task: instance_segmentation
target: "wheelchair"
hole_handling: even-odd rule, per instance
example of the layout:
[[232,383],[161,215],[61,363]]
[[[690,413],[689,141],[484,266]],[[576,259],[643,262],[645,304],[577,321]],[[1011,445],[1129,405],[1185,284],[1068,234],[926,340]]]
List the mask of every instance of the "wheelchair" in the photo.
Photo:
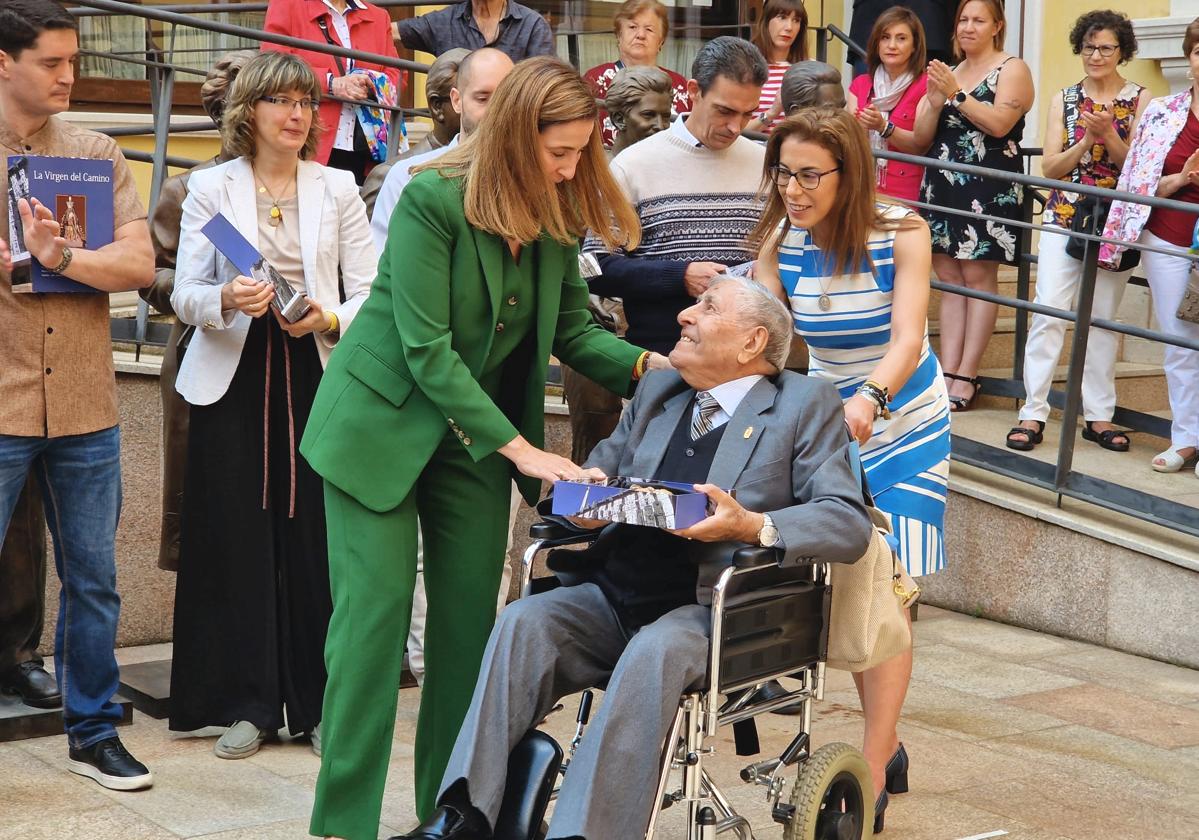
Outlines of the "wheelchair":
[[[779,754],[749,764],[740,771],[741,782],[762,787],[771,818],[782,827],[783,840],[864,840],[873,836],[874,810],[870,769],[860,751],[845,743],[831,743],[811,751],[812,704],[823,697],[831,595],[828,564],[803,566],[803,576],[779,583],[777,550],[749,546],[737,549],[713,588],[708,680],[704,686],[683,696],[661,755],[656,797],[659,806],[650,817],[643,838],[653,840],[661,811],[674,806],[687,809],[687,840],[710,840],[731,830],[742,840],[756,840],[750,821],[736,813],[703,764],[716,749],[706,743],[721,727],[732,726],[739,756],[761,755],[752,718],[792,704],[800,704],[798,732]],[[590,688],[582,694],[574,736],[566,751],[547,734],[534,728],[517,744],[510,757],[507,788],[494,833],[495,840],[543,840],[547,828],[543,818],[585,730],[593,698]],[[541,552],[569,551],[594,541],[599,531],[579,532],[560,523],[545,521],[531,526],[532,542],[522,557],[521,597],[558,585],[556,578],[533,578],[534,563]],[[762,684],[781,677],[798,679],[799,687],[769,700],[755,701],[755,693]],[[673,789],[670,782],[675,775],[680,781]]]

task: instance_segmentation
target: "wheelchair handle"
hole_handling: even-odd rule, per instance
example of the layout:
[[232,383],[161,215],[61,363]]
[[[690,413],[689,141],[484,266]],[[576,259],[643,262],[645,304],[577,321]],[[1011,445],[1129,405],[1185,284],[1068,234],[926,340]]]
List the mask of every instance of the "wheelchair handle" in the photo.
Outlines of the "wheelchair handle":
[[584,691],[581,697],[579,708],[576,719],[577,723],[581,726],[586,725],[589,721],[594,695],[592,691],[589,689]]

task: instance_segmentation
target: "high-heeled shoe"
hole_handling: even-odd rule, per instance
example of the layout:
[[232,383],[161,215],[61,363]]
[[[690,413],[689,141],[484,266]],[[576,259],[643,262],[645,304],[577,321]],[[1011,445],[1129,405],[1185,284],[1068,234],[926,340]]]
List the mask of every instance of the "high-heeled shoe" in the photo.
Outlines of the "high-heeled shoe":
[[899,747],[887,763],[885,767],[885,790],[891,794],[900,794],[908,792],[908,772],[910,764],[910,760],[904,746],[901,742]]
[[875,815],[874,819],[873,832],[876,835],[881,833],[884,829],[884,815],[889,803],[889,797],[885,788],[880,794],[876,801],[874,811]]

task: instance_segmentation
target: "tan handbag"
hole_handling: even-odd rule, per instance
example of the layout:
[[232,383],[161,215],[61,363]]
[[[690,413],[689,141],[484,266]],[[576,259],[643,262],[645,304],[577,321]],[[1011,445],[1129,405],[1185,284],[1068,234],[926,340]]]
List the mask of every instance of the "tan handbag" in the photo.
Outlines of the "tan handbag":
[[919,588],[901,565],[886,538],[890,530],[889,516],[871,505],[869,509],[873,525],[871,541],[864,556],[854,564],[831,563],[831,611],[827,663],[829,667],[854,672],[862,672],[890,659],[910,647],[912,639],[905,611],[919,596]]
[[1176,314],[1177,319],[1193,323],[1199,323],[1199,268],[1193,262],[1184,293]]

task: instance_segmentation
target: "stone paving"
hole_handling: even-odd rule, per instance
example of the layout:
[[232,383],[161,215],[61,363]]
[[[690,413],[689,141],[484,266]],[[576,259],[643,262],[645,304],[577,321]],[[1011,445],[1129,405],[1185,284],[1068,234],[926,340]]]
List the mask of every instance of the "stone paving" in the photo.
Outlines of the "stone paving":
[[[983,840],[1149,840],[1199,838],[1199,672],[1072,641],[925,607],[916,626],[915,672],[900,732],[912,757],[911,792],[892,800],[883,837],[893,840]],[[216,732],[186,738],[169,733],[164,722],[136,713],[133,724],[120,730],[125,743],[155,772],[156,786],[141,793],[113,793],[65,771],[66,744],[63,736],[0,744],[0,840],[167,840],[202,837],[211,840],[291,840],[305,837],[319,762],[303,740],[267,744],[256,756],[240,761],[220,761],[211,752]],[[418,689],[402,690],[380,838],[414,825],[411,762]],[[862,721],[849,675],[830,671],[825,701],[819,705],[813,728],[815,743],[860,741]],[[760,789],[740,783],[730,738],[720,738],[713,775],[739,811],[752,821],[758,839],[781,838],[781,829],[770,822]],[[763,745],[777,750],[790,738],[790,718],[769,716],[761,721]],[[546,729],[563,741],[573,729],[574,704],[568,699],[565,711],[552,715]],[[659,838],[682,838],[679,808],[664,813]],[[162,657],[170,646],[122,650],[125,663]]]

